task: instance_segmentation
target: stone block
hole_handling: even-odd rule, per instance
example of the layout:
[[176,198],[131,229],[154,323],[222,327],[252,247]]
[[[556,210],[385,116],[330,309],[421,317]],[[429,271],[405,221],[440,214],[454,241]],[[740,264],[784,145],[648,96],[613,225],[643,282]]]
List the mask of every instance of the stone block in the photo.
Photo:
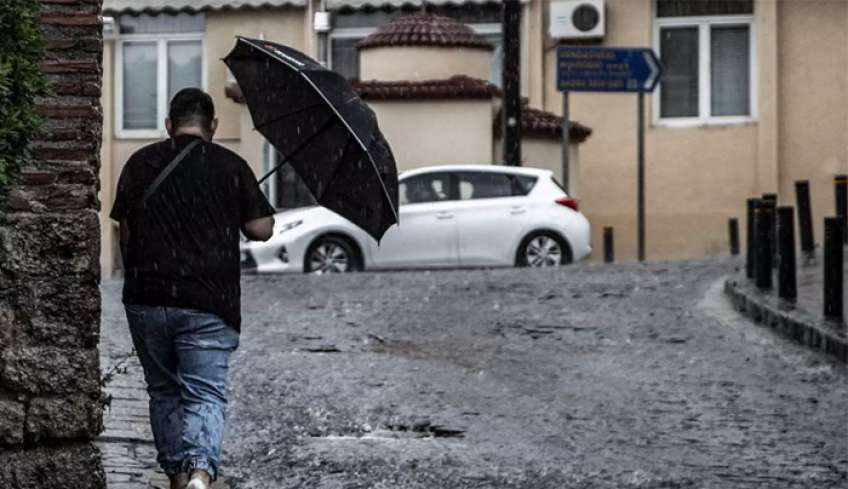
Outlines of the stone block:
[[87,13],[71,15],[56,15],[42,14],[41,19],[41,24],[46,25],[75,26],[100,26],[102,22],[97,12],[96,11]]
[[25,415],[25,409],[24,404],[16,400],[4,399],[0,398],[0,445],[4,445],[19,444],[23,442]]
[[100,297],[96,282],[93,278],[74,275],[64,275],[56,277],[31,280],[19,289],[27,305],[20,309],[29,319],[23,330],[26,334],[25,341],[33,346],[95,348],[99,340]]
[[27,411],[25,431],[27,441],[33,443],[40,443],[48,439],[93,439],[102,430],[102,406],[98,397],[85,395],[77,395],[60,398],[38,398],[31,400]]
[[95,190],[91,185],[75,184],[55,184],[53,185],[20,185],[12,189],[9,195],[9,207],[13,210],[29,212],[44,212],[64,210],[88,209],[96,207],[97,198]]
[[29,347],[7,350],[2,353],[3,370],[0,374],[0,385],[12,391],[40,395],[57,395],[81,393],[96,395],[100,394],[99,375],[99,361],[96,349],[63,349],[52,347]]
[[75,442],[31,449],[0,450],[0,489],[104,489],[106,485],[105,475],[98,450],[91,442]]
[[14,341],[15,333],[19,327],[16,321],[16,313],[15,308],[10,297],[4,297],[0,294],[0,352],[4,351],[12,347]]
[[85,74],[83,73],[99,74],[101,69],[99,63],[95,61],[58,60],[42,62],[41,71],[46,74]]
[[96,277],[99,271],[99,219],[96,211],[92,209],[68,214],[13,214],[8,217],[8,225],[0,237],[0,260],[8,271],[18,275],[58,277],[62,274],[78,274]]
[[36,107],[37,113],[43,117],[60,119],[75,118],[101,118],[100,110],[95,106],[91,104],[41,104]]

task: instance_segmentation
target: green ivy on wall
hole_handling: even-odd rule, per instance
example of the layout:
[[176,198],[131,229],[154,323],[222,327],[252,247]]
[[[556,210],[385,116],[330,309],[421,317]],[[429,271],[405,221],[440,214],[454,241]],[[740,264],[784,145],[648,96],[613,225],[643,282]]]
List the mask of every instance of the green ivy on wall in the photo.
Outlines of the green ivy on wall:
[[0,5],[0,76],[0,209],[7,193],[9,184],[28,156],[28,147],[30,142],[39,131],[42,121],[36,113],[36,98],[46,94],[46,80],[40,69],[40,63],[44,56],[44,43],[40,27],[39,0],[1,0]]

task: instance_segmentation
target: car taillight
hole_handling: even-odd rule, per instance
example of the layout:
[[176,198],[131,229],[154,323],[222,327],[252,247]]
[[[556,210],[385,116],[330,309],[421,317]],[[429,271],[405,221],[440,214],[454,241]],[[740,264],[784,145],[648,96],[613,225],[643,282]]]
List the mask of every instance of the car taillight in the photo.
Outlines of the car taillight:
[[574,210],[574,211],[578,211],[578,201],[571,197],[563,197],[556,200],[556,203],[570,208]]

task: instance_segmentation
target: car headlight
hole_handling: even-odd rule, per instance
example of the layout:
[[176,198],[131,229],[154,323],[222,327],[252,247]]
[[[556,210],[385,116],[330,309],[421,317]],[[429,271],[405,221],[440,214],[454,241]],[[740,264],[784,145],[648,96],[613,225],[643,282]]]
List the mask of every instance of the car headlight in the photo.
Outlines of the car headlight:
[[302,219],[297,221],[295,221],[287,223],[282,225],[276,233],[280,234],[295,228],[303,223]]

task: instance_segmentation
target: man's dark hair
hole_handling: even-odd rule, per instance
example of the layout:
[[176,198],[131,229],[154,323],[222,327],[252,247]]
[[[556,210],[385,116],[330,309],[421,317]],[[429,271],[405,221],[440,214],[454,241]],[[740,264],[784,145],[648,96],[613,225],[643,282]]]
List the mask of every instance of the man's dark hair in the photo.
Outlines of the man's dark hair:
[[212,121],[215,116],[214,104],[212,98],[205,92],[197,88],[186,88],[179,91],[173,98],[170,103],[169,118],[174,129],[187,126],[198,125],[205,129],[210,130]]

